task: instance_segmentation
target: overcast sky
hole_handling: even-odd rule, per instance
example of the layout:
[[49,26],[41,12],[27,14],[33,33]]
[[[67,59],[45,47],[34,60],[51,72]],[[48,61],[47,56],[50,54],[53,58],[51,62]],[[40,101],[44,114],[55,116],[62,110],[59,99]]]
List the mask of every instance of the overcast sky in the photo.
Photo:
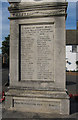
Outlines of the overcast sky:
[[[0,33],[0,40],[4,40],[6,36],[7,37],[8,36],[10,28],[9,26],[9,22],[8,18],[10,15],[8,10],[8,6],[9,6],[8,2],[6,2],[8,0],[0,0]],[[68,0],[69,4],[68,2],[67,16],[66,25],[66,29],[76,29],[76,20],[78,19],[78,15],[77,17],[76,12],[77,8],[76,10],[76,4],[78,6],[76,1],[78,0]],[[1,1],[5,1],[3,2],[1,2]],[[2,16],[2,21],[1,19]],[[1,42],[0,45],[1,47]],[[2,30],[2,33],[1,32]],[[2,34],[2,37],[1,35]]]

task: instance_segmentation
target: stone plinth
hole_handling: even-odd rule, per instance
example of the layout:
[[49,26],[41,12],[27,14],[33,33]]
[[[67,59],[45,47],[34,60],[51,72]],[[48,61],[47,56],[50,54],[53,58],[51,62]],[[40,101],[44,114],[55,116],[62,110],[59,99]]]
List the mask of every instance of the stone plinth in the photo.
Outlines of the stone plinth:
[[69,114],[69,98],[65,90],[65,83],[66,85],[65,76],[65,20],[67,3],[64,1],[59,2],[47,1],[36,1],[32,0],[34,1],[26,2],[25,1],[16,3],[10,2],[10,8],[9,6],[10,15],[9,20],[10,18],[10,86],[9,90],[6,94],[6,98],[9,103],[8,103],[6,107],[15,110],[19,110],[31,112],[51,113],[64,114]]

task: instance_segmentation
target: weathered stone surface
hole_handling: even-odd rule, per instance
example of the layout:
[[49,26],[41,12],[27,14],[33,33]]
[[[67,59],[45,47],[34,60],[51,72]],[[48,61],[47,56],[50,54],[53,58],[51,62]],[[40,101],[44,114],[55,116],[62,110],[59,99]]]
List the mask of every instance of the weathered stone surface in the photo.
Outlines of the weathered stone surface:
[[30,0],[30,2],[26,1],[27,2],[20,2],[22,3],[18,2],[14,3],[11,2],[11,4],[9,8],[10,14],[9,20],[10,19],[17,19],[32,18],[33,16],[33,18],[37,17],[38,18],[43,17],[58,16],[66,16],[66,12],[65,11],[67,4],[68,3],[63,1],[63,0],[59,2],[53,1],[45,1],[47,2],[44,1],[40,2],[36,2],[33,0],[32,4]]
[[22,2],[12,3],[11,1],[11,7],[10,5],[9,10],[11,15],[9,19],[10,19],[10,88],[8,92],[6,94],[9,106],[6,107],[8,107],[14,110],[14,109],[23,111],[34,112],[50,113],[69,114],[69,98],[66,93],[65,90],[65,18],[66,14],[65,10],[67,6],[67,4],[65,1],[61,0],[61,2],[46,1],[38,2],[33,1],[32,4],[30,0],[30,2]]
[[9,90],[8,93],[5,94],[9,96],[14,96],[12,97],[16,96],[20,97],[18,96],[27,97],[37,97],[48,98],[52,98],[55,99],[53,98],[60,99],[69,98],[66,93],[65,91],[58,91],[60,90],[56,91],[58,90],[54,91],[46,91],[32,90],[28,90],[21,88],[23,89],[15,89],[13,88]]
[[[8,96],[9,105],[8,108],[13,110],[26,111],[31,112],[46,113],[50,113],[55,114],[53,113],[60,114],[58,113],[63,114],[67,114],[69,113],[69,109],[68,104],[69,106],[69,101],[67,99],[69,98],[66,93],[64,90],[64,92],[56,91],[57,92],[53,91],[55,92],[49,91],[37,91],[29,90],[25,90],[21,89],[23,90],[10,89],[6,95]],[[65,104],[66,106],[63,105]]]
[[53,44],[54,42],[54,24],[50,23],[51,24],[47,23],[49,24],[39,24],[41,25],[37,24],[23,25],[20,26],[21,36],[20,40],[21,44],[20,42],[21,48],[21,54],[20,52],[21,58],[20,66],[21,72],[20,70],[21,77],[21,81],[31,80],[40,81],[54,81],[54,52],[53,54],[54,48]]

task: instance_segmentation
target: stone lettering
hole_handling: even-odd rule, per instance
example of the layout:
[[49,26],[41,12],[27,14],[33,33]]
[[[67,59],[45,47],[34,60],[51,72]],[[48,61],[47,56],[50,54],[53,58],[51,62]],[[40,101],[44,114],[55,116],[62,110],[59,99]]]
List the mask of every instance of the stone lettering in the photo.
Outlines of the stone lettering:
[[47,81],[45,80],[53,81],[54,62],[54,56],[53,49],[54,51],[53,47],[54,48],[53,44],[54,40],[53,36],[54,34],[54,26],[53,24],[47,25],[48,24],[44,25],[21,25],[21,80],[42,80]]
[[30,101],[26,100],[27,101],[21,100],[23,101],[18,100],[14,100],[14,107],[28,107],[28,106],[32,108],[32,107],[36,107],[36,110],[38,106],[38,109],[43,109],[45,105],[47,109],[50,108],[50,110],[54,110],[59,111],[60,109],[60,101],[56,102],[58,101],[46,102],[48,101],[43,102],[39,101],[28,100]]

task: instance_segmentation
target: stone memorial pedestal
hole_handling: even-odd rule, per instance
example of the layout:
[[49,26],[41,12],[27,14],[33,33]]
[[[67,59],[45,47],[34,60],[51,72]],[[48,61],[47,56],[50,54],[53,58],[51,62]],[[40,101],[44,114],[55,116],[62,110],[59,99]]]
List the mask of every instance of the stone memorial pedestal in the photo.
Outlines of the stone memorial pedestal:
[[8,91],[6,94],[6,108],[11,108],[9,109],[24,111],[31,112],[46,113],[69,114],[69,98],[67,94],[66,93],[66,89],[65,83],[66,85],[65,70],[65,24],[66,10],[67,4],[64,0],[54,2],[53,0],[43,0],[39,1],[35,0],[30,0],[29,2],[25,0],[24,0],[16,2],[10,1],[10,5],[9,9],[10,13],[10,18],[9,16],[10,22],[10,86]]

